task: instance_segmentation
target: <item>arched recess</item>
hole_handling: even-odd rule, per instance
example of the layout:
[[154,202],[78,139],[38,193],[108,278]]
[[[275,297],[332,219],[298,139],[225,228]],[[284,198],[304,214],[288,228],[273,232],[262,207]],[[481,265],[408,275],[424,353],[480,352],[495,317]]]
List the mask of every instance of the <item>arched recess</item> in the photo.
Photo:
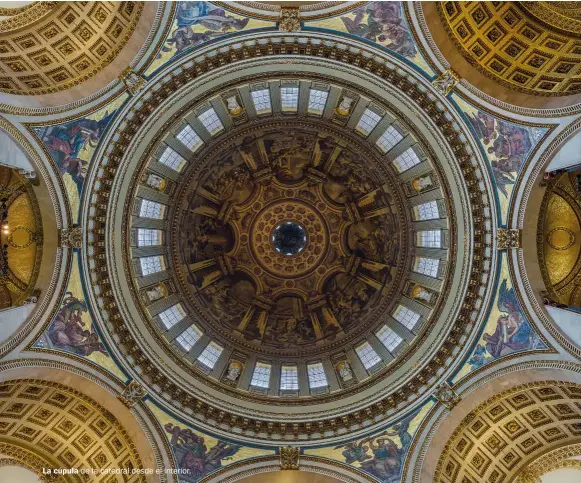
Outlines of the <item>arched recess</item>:
[[[156,421],[143,402],[137,402],[132,406],[126,406],[119,397],[125,386],[102,374],[94,374],[65,363],[47,360],[17,359],[0,364],[0,398],[3,410],[2,418],[8,421],[8,425],[0,423],[0,456],[3,453],[1,443],[10,442],[18,446],[7,455],[24,451],[42,461],[50,463],[55,467],[105,467],[130,460],[139,467],[153,469],[153,475],[144,475],[143,483],[172,483],[178,480],[171,475],[166,475],[163,470],[174,467],[170,449]],[[66,452],[58,444],[59,438],[55,436],[51,442],[51,431],[76,441],[86,433],[92,438],[91,451],[87,450],[87,455],[94,456],[102,419],[108,424],[107,428],[103,425],[101,443],[108,449],[104,451],[109,462],[83,460],[82,455],[84,448],[75,447],[74,452],[77,459],[71,462],[66,462]],[[29,442],[19,434],[20,428],[28,425],[37,433],[30,432]],[[54,453],[59,456],[57,466],[47,455],[51,444],[55,444]],[[125,445],[129,444],[131,448],[126,452],[121,448],[116,455],[114,449],[122,446],[112,441],[116,436]],[[12,405],[23,414],[10,416],[7,412]],[[19,455],[18,461],[32,461],[31,456]],[[35,451],[36,446],[45,448],[42,452]],[[19,421],[15,428],[9,421]],[[38,419],[44,412],[47,420]],[[155,474],[156,469],[162,471],[160,475]],[[69,434],[64,433],[63,424]]]
[[581,355],[581,348],[574,342],[575,336],[560,328],[544,305],[546,298],[544,293],[548,289],[546,281],[547,277],[543,273],[543,258],[542,251],[548,233],[544,233],[544,214],[547,209],[550,197],[545,195],[559,179],[553,176],[546,176],[547,166],[558,156],[562,149],[568,150],[569,142],[574,142],[581,128],[581,120],[577,119],[563,129],[539,155],[537,159],[532,160],[528,168],[528,172],[521,178],[525,181],[519,185],[517,193],[513,193],[513,201],[508,226],[522,228],[523,233],[537,233],[537,237],[528,236],[522,236],[521,250],[513,250],[509,255],[510,262],[527,310],[531,310],[551,335],[567,350],[579,356]]
[[281,461],[279,456],[268,456],[244,460],[226,467],[201,479],[199,483],[230,483],[239,481],[243,483],[332,483],[338,482],[357,483],[378,482],[375,478],[351,466],[319,457],[300,455],[298,463],[298,470],[287,470],[281,471]]
[[[408,483],[433,483],[436,472],[452,475],[441,478],[446,483],[454,482],[461,469],[456,464],[441,460],[443,453],[451,455],[453,461],[467,461],[477,455],[491,460],[487,471],[491,473],[492,460],[499,460],[492,451],[504,451],[499,454],[503,457],[512,451],[515,457],[509,468],[501,467],[499,472],[504,471],[507,482],[531,461],[546,452],[562,445],[581,442],[581,411],[575,402],[581,400],[581,365],[555,361],[531,362],[518,363],[461,381],[455,389],[461,399],[451,411],[438,404],[423,422],[412,446],[407,465],[408,470],[402,480]],[[466,429],[470,434],[470,442],[463,457],[452,453],[460,441],[459,434]],[[489,481],[483,476],[468,476],[467,482]],[[515,420],[519,425],[519,431],[511,432],[506,426]],[[536,414],[527,414],[538,409],[545,416],[535,421]],[[472,423],[479,420],[483,422],[476,428],[472,428]],[[529,435],[535,441],[525,441]],[[566,408],[572,411],[565,416]],[[496,438],[499,444],[491,442]]]
[[[125,88],[118,76],[129,66],[133,67],[140,63],[147,62],[163,36],[164,27],[174,6],[162,2],[132,2],[131,7],[117,2],[103,2],[100,9],[90,5],[50,6],[48,11],[30,23],[25,20],[19,29],[9,30],[0,23],[8,54],[15,50],[22,54],[16,58],[21,63],[6,71],[17,73],[0,78],[0,109],[5,112],[34,111],[40,108],[77,104],[116,88]],[[83,37],[79,31],[72,36],[68,28],[58,27],[78,24],[80,18],[85,18]],[[43,58],[33,57],[41,44],[45,46]],[[0,63],[14,62],[10,57],[4,59],[0,55]],[[71,53],[82,49],[86,53],[77,57]],[[27,44],[18,43],[23,36],[27,37]],[[28,74],[23,77],[19,72]]]
[[27,182],[27,187],[36,201],[39,233],[42,244],[42,254],[37,271],[36,281],[30,292],[35,292],[36,302],[12,308],[0,313],[3,328],[0,332],[0,354],[8,351],[24,338],[37,323],[51,315],[53,307],[59,302],[60,298],[55,296],[63,286],[69,262],[65,251],[59,248],[59,229],[67,225],[68,206],[56,173],[49,167],[50,163],[18,129],[4,118],[0,117],[0,135],[9,140],[9,156],[7,161],[19,172],[23,182]]
[[[477,95],[481,93],[486,97],[505,103],[532,109],[558,109],[573,106],[577,109],[581,96],[576,90],[567,95],[546,94],[540,90],[519,88],[517,83],[502,80],[503,75],[516,70],[506,67],[510,65],[505,59],[495,65],[502,65],[502,75],[496,75],[490,65],[495,64],[488,59],[486,65],[481,66],[476,53],[484,60],[491,49],[486,44],[490,39],[483,34],[496,35],[489,33],[494,24],[502,23],[502,36],[494,38],[498,44],[503,46],[503,55],[506,55],[504,49],[508,50],[513,33],[506,19],[509,13],[516,9],[500,4],[492,7],[493,2],[489,2],[483,7],[488,14],[483,22],[481,31],[476,30],[461,19],[464,14],[463,9],[473,7],[453,6],[458,10],[448,16],[445,12],[446,7],[455,2],[424,2],[413,7],[425,20],[429,33],[429,41],[437,56],[443,58],[446,62],[460,77],[464,86]],[[518,22],[537,22],[526,14],[514,12],[513,16],[518,20],[515,28],[523,29]],[[464,49],[453,32],[457,32],[460,27],[457,22],[466,25],[462,34],[467,40],[463,41],[471,50]],[[516,36],[520,46],[529,46],[518,38],[522,34],[518,32]],[[449,25],[447,19],[451,17],[452,21]],[[531,56],[525,53],[523,59]],[[540,85],[539,81],[535,86]]]

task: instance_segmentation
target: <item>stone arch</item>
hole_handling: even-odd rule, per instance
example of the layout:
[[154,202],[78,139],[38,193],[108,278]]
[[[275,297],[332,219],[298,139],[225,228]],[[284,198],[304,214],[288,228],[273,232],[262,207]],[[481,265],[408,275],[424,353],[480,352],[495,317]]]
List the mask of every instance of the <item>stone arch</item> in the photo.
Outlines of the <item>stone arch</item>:
[[[463,424],[467,427],[476,417],[495,405],[494,403],[530,390],[555,387],[553,394],[545,400],[531,395],[518,411],[526,412],[546,404],[557,404],[581,397],[581,368],[579,364],[556,361],[523,361],[513,364],[506,364],[502,368],[467,377],[460,381],[455,389],[462,400],[450,411],[439,404],[432,410],[419,429],[412,446],[407,464],[408,470],[401,481],[410,482],[433,482],[436,470],[444,468],[444,464],[439,462],[442,455],[452,447],[448,442],[461,432],[454,433]],[[559,445],[581,441],[581,426],[575,426],[572,433],[567,429],[561,433],[566,435],[552,442],[538,435],[539,442],[547,448],[552,449]],[[560,416],[552,409],[543,409],[550,418],[550,422],[540,424],[539,429],[553,427],[560,428],[561,424],[578,424],[573,420],[581,416],[579,407],[571,405],[576,414],[571,419]],[[536,453],[531,450],[528,455],[521,451],[519,463],[514,465],[511,470],[513,475],[525,465],[541,454],[537,444]],[[520,434],[509,443],[519,444],[526,438]],[[509,436],[499,434],[506,444],[502,447],[507,449]],[[491,420],[486,422],[493,430],[499,426]],[[559,387],[571,388],[573,394],[567,389],[563,393]],[[484,477],[478,476],[475,481],[484,481]],[[504,417],[508,417],[507,412],[503,411]],[[519,416],[523,423],[527,420]],[[443,479],[447,482],[457,480]],[[471,450],[476,448],[473,443]]]
[[[298,470],[287,470],[281,471],[281,462],[279,456],[268,456],[246,460],[228,466],[202,479],[199,483],[232,483],[236,481],[247,483],[277,482],[284,483],[301,483],[305,481],[325,483],[343,482],[350,483],[358,483],[373,482],[378,481],[369,475],[350,466],[323,458],[301,455],[299,459]],[[287,479],[290,473],[302,474],[293,479]],[[274,479],[280,476],[280,480]],[[319,475],[321,479],[317,479]]]
[[[174,482],[173,475],[164,475],[163,470],[174,467],[173,457],[165,439],[153,416],[143,402],[138,401],[131,405],[120,398],[126,386],[102,372],[94,374],[66,363],[37,359],[20,359],[3,363],[0,367],[0,387],[5,388],[0,396],[3,418],[8,424],[1,425],[5,429],[0,431],[0,442],[10,441],[19,443],[18,447],[34,453],[37,446],[44,444],[43,453],[37,455],[41,460],[49,462],[55,467],[66,467],[88,465],[98,467],[101,463],[96,460],[83,460],[82,449],[74,448],[77,458],[69,464],[63,456],[70,444],[58,445],[59,438],[54,437],[55,443],[54,454],[62,457],[55,461],[46,455],[50,448],[46,444],[54,433],[70,442],[90,433],[89,437],[106,447],[109,453],[116,447],[109,439],[118,437],[119,441],[131,444],[130,452],[109,455],[109,462],[101,464],[105,466],[130,461],[136,466],[153,470],[153,474],[143,476],[143,482]],[[33,430],[43,432],[34,433],[30,442],[12,434],[24,425],[28,420]],[[15,408],[23,412],[16,427],[9,423],[14,420],[7,408],[14,404],[24,404],[30,407]],[[47,415],[46,423],[37,418],[45,409],[56,415]],[[100,437],[98,432],[103,419],[110,429],[103,429]],[[91,458],[97,454],[94,443],[90,448]],[[27,387],[35,387],[31,394],[25,393]],[[80,413],[75,409],[78,405],[86,407]],[[64,424],[70,429],[65,430],[56,426]],[[161,476],[154,473],[156,469],[162,470]],[[53,394],[60,394],[55,402]]]

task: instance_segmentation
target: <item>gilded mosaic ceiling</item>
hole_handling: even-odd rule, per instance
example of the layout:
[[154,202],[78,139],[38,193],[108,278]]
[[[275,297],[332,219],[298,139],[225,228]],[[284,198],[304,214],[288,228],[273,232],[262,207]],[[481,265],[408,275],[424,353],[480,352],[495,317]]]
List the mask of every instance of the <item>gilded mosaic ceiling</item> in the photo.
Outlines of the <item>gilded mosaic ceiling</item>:
[[578,18],[578,8],[572,7],[565,2],[450,2],[438,2],[438,12],[449,35],[468,62],[482,72],[503,85],[522,92],[544,96],[565,96],[581,93],[581,40],[579,36],[581,24]]
[[90,78],[105,68],[123,48],[135,29],[143,7],[142,2],[36,2],[21,9],[9,9],[3,13],[8,17],[0,21],[0,92],[22,95],[39,95],[68,89]]

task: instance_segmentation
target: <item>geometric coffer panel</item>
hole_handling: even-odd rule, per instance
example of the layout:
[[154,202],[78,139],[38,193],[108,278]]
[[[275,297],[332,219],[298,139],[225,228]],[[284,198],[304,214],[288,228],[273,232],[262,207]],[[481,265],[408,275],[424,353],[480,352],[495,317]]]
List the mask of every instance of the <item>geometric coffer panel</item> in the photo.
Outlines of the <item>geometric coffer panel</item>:
[[81,83],[100,71],[111,62],[127,42],[135,29],[143,8],[143,2],[37,2],[0,22],[0,91],[13,94],[26,95],[44,94],[64,90]]
[[581,441],[581,385],[556,381],[544,381],[537,383],[524,384],[501,393],[491,398],[476,408],[463,419],[446,444],[438,462],[434,478],[434,483],[502,483],[510,481],[529,462],[557,446]]
[[[543,19],[534,17],[551,14],[534,8],[525,8],[521,2],[459,2],[447,1],[437,3],[438,13],[446,30],[460,52],[469,63],[483,73],[506,87],[530,94],[546,96],[560,96],[581,93],[581,37],[577,34],[567,32],[550,26]],[[572,18],[568,25],[573,26],[575,22]],[[545,5],[549,2],[537,2]]]
[[39,380],[20,379],[0,383],[0,443],[7,442],[32,452],[51,464],[53,468],[127,469],[129,474],[103,474],[81,475],[82,480],[106,483],[138,483],[146,480],[143,475],[131,474],[131,468],[142,468],[141,461],[134,444],[129,438],[127,433],[116,418],[107,410],[90,398],[79,392],[58,383]]

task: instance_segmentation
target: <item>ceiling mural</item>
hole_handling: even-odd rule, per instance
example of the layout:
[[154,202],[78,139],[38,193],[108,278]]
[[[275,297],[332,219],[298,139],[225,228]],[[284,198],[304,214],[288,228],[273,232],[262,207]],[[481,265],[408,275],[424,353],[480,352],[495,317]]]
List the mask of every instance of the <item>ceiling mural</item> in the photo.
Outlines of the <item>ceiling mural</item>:
[[260,20],[235,13],[209,2],[201,1],[178,1],[176,5],[175,18],[165,41],[155,59],[144,73],[149,76],[156,70],[177,56],[181,55],[197,47],[224,36],[259,29],[271,29],[275,26],[274,22]]
[[[563,311],[580,305],[581,176],[573,169],[543,174],[544,165],[576,132],[580,107],[531,109],[491,98],[462,78],[429,36],[430,25],[445,23],[454,44],[496,83],[547,98],[577,93],[578,8],[567,2],[440,2],[440,17],[421,19],[422,9],[404,2],[374,2],[286,4],[184,1],[170,5],[129,2],[40,2],[0,14],[0,122],[27,154],[19,164],[0,149],[0,191],[5,205],[0,244],[4,271],[0,283],[0,468],[10,462],[39,474],[45,466],[138,468],[144,464],[141,448],[152,449],[146,463],[167,470],[163,476],[133,474],[123,482],[224,483],[272,471],[305,470],[353,483],[506,483],[515,478],[527,483],[555,466],[551,454],[579,444],[579,346],[560,332],[541,304],[546,295]],[[111,65],[126,64],[107,87],[84,98],[78,86]],[[68,105],[42,104],[52,94],[73,87]],[[115,476],[86,480],[71,474],[53,481],[121,481]],[[33,99],[34,108],[9,104],[14,94]],[[54,259],[55,273],[50,281],[38,267]],[[525,384],[538,371],[553,371],[546,381]],[[432,439],[442,427],[450,431],[440,442]],[[52,370],[50,381],[39,378],[45,368]],[[143,46],[132,35],[148,37]],[[525,231],[534,224],[537,237]]]
[[379,433],[356,441],[352,441],[338,446],[305,450],[305,454],[320,456],[352,465],[371,475],[382,483],[400,483],[408,452],[417,429],[426,415],[433,406],[433,402],[429,402],[419,410],[400,420],[395,424],[388,427]]
[[500,265],[496,294],[491,305],[487,322],[471,356],[455,376],[454,381],[456,382],[470,372],[478,369],[494,361],[518,352],[545,350],[547,346],[525,315],[518,300],[508,268],[507,253],[503,252],[499,261]]
[[180,472],[180,482],[195,483],[204,477],[229,465],[253,458],[275,454],[275,450],[241,445],[218,439],[203,433],[174,418],[152,403],[148,403],[149,408],[163,429],[163,433],[171,447],[176,467]]
[[58,123],[40,127],[34,127],[33,131],[40,140],[54,162],[57,170],[63,181],[69,201],[74,223],[78,220],[82,187],[91,163],[93,155],[106,128],[118,109],[128,97],[124,94],[101,109],[82,117],[63,123]]
[[84,292],[82,279],[79,268],[79,256],[77,251],[73,256],[73,263],[66,291],[63,299],[53,321],[32,347],[41,351],[63,351],[91,361],[107,370],[122,380],[127,379],[113,360],[108,350],[102,341],[97,328],[93,320]]
[[325,29],[348,34],[376,44],[389,50],[401,56],[415,65],[429,76],[434,74],[432,69],[422,56],[417,46],[412,32],[407,21],[403,2],[392,1],[394,2],[368,2],[364,5],[342,15],[330,18],[305,22],[304,29]]
[[[388,301],[401,276],[401,261],[404,254],[401,212],[392,183],[364,164],[362,154],[345,140],[317,130],[290,124],[283,130],[266,126],[241,140],[241,145],[222,153],[208,170],[203,171],[201,179],[188,181],[195,189],[188,189],[180,195],[186,201],[178,225],[179,236],[176,240],[180,267],[193,299],[199,298],[199,306],[206,307],[216,323],[249,343],[295,357],[298,352],[319,352],[328,342],[337,341],[370,318],[376,318],[387,309],[379,300],[380,294]],[[220,267],[224,264],[230,267],[225,277]],[[186,229],[191,226],[197,227],[193,232]]]
[[471,105],[457,95],[452,95],[455,101],[470,123],[490,165],[496,187],[502,224],[507,223],[507,216],[511,195],[521,170],[538,145],[542,143],[544,137],[550,130],[545,127],[540,127],[520,125],[516,122],[509,122]]

